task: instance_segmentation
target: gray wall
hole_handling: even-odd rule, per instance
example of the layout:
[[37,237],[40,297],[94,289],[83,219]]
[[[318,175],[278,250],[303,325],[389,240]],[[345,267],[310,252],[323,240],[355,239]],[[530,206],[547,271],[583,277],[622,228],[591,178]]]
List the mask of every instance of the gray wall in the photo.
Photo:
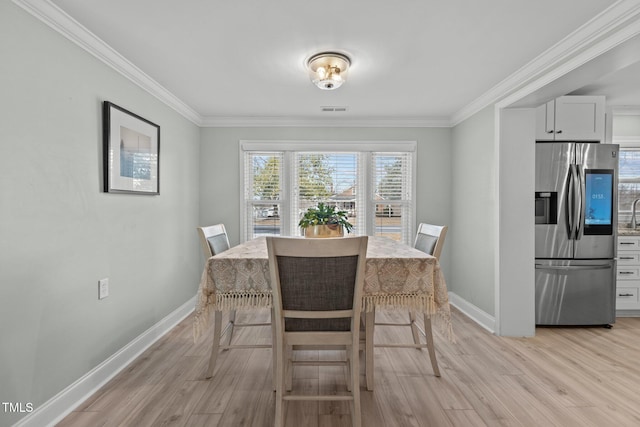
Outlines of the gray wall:
[[614,115],[612,124],[613,126],[613,137],[640,137],[640,115]]
[[[0,402],[31,402],[37,408],[195,295],[201,271],[201,257],[195,230],[198,220],[200,130],[196,126],[7,0],[0,3],[0,267]],[[114,195],[101,192],[101,100],[109,100],[161,125],[160,196]],[[97,281],[108,276],[112,295],[100,302],[97,298]],[[9,415],[0,410],[0,425],[11,425],[22,415]]]
[[491,316],[495,316],[496,245],[497,209],[497,158],[495,146],[495,116],[493,107],[487,107],[456,126],[452,130],[452,182],[452,193],[450,242],[454,252],[450,277],[447,282],[448,289]]
[[499,283],[496,307],[496,334],[504,336],[535,336],[535,272],[534,267],[535,249],[535,222],[533,218],[534,207],[535,177],[535,109],[502,109],[499,114],[500,145],[499,150],[499,232],[497,280]]
[[[272,128],[202,128],[202,138],[201,155],[203,164],[200,171],[201,187],[200,218],[203,224],[225,223],[232,244],[238,243],[240,234],[240,198],[242,193],[240,187],[239,140],[311,140],[344,141],[417,141],[417,198],[416,221],[448,224],[451,217],[451,131],[447,128],[326,128],[274,127]],[[449,254],[451,249],[447,241],[442,258],[443,271],[448,275],[450,260]]]

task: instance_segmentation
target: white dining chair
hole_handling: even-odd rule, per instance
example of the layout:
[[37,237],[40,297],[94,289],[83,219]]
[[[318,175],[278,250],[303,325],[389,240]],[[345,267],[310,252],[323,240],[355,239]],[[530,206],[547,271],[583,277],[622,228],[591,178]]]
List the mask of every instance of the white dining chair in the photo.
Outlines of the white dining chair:
[[[228,321],[223,330],[222,327],[222,310],[215,310],[214,317],[214,335],[209,363],[206,375],[206,378],[212,378],[218,355],[221,350],[244,348],[270,348],[273,346],[266,344],[233,344],[232,341],[235,328],[262,326],[271,326],[271,323],[238,323],[236,317],[236,310],[229,310]],[[228,250],[230,246],[227,233],[224,224],[218,224],[209,226],[197,228],[200,239],[203,252],[206,260],[213,256]],[[221,344],[221,343],[226,334],[228,335],[227,344]]]
[[[383,343],[374,343],[374,347],[391,348],[416,348],[418,349],[427,348],[434,374],[437,377],[441,376],[437,362],[433,337],[431,317],[425,312],[423,318],[424,329],[418,325],[415,311],[409,310],[408,314],[410,322],[406,323],[375,322],[375,313],[373,319],[373,324],[366,325],[372,329],[369,333],[373,336],[373,325],[378,326],[395,326],[410,327],[413,339],[413,343],[401,343],[397,344]],[[447,226],[442,226],[423,223],[419,224],[414,244],[415,248],[433,256],[439,261],[448,228]],[[422,343],[420,339],[420,334],[425,337],[426,343]]]
[[[285,403],[293,400],[308,401],[350,401],[352,426],[361,427],[360,385],[359,378],[360,317],[362,306],[362,297],[366,259],[367,236],[348,238],[306,239],[266,237],[273,297],[274,315],[273,320],[276,340],[273,352],[276,358],[276,390],[275,427],[285,426],[286,408]],[[295,365],[328,365],[343,364],[347,367],[346,391],[332,391],[328,394],[310,395],[308,390],[293,390],[291,379]],[[315,360],[295,361],[292,356],[296,349],[345,350],[347,360]]]

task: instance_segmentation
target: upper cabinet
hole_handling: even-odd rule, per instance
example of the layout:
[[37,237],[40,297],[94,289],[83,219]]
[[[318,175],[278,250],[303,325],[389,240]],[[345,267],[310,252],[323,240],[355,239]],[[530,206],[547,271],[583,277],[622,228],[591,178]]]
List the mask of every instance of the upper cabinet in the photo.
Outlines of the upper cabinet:
[[537,107],[536,112],[536,140],[541,141],[604,141],[605,133],[605,96],[563,96]]

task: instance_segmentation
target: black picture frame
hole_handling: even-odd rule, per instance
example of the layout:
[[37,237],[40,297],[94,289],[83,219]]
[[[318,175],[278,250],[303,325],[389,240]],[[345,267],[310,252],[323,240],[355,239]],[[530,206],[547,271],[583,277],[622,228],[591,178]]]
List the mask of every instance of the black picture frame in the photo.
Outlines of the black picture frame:
[[104,193],[120,193],[154,195],[160,195],[159,181],[160,161],[160,126],[109,101],[103,101],[103,156],[104,178]]

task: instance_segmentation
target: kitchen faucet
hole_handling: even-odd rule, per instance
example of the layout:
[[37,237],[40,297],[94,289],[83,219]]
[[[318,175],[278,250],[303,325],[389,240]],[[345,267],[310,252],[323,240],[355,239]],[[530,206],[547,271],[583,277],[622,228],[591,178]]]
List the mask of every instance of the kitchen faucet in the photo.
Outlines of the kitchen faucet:
[[632,216],[631,221],[630,228],[635,229],[636,227],[636,206],[639,201],[640,201],[640,197],[639,199],[635,199],[632,205]]

